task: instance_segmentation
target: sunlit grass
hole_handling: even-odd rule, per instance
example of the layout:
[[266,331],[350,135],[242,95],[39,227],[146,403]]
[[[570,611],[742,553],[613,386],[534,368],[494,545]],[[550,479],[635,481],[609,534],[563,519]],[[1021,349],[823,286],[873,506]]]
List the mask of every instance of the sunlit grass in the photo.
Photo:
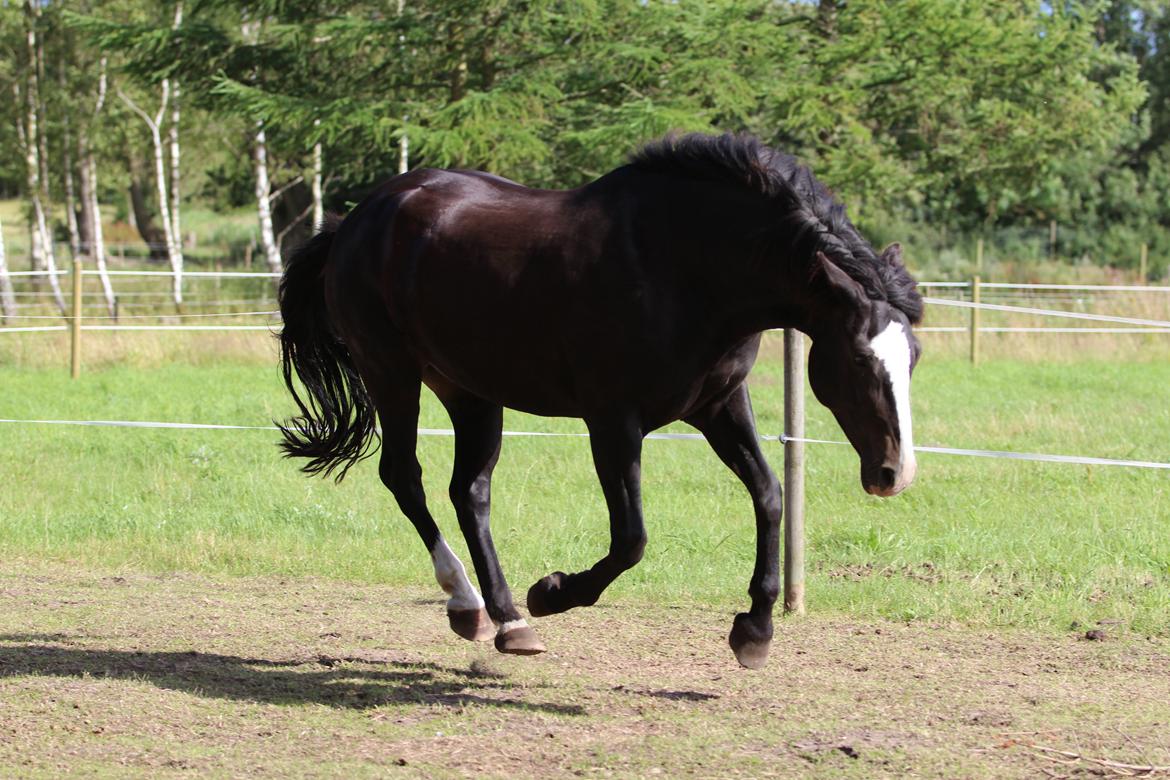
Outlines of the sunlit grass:
[[[810,444],[807,483],[809,609],[924,620],[1055,628],[1112,618],[1142,632],[1170,633],[1170,472],[1015,462],[921,454],[918,484],[897,499],[873,499],[860,489],[856,456],[848,447]],[[278,454],[272,431],[183,431],[0,425],[0,553],[111,566],[235,573],[317,574],[361,581],[428,584],[430,565],[419,540],[376,477],[374,460],[364,462],[341,484],[306,478]],[[991,361],[975,369],[958,358],[926,359],[915,376],[914,402],[918,443],[1160,461],[1170,460],[1169,363]],[[611,596],[662,601],[698,600],[731,610],[744,607],[754,547],[750,502],[738,481],[700,441],[649,441],[644,448],[644,498],[650,542],[644,562],[616,583]],[[0,367],[0,417],[28,419],[134,419],[265,425],[292,412],[273,361],[240,355],[235,359],[198,361],[180,352],[165,361],[92,369],[72,383],[63,368]],[[516,594],[550,570],[586,568],[606,549],[607,522],[586,439],[577,438],[508,438],[494,483],[494,535]],[[459,534],[446,494],[452,451],[450,437],[423,437],[418,448],[431,509],[450,538]],[[752,378],[756,412],[761,432],[781,432],[782,394],[776,348],[770,343]],[[511,430],[582,431],[581,422],[507,415]],[[809,436],[842,439],[830,415],[809,398]],[[442,408],[427,396],[420,425],[448,427]],[[765,448],[777,469],[783,460],[779,444]]]

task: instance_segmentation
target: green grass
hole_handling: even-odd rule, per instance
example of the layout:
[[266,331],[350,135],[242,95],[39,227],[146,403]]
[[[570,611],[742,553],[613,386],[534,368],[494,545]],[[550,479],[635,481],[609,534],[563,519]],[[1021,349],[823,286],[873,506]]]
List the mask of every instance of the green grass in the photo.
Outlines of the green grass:
[[[989,460],[922,453],[917,484],[895,500],[870,498],[860,490],[856,455],[847,447],[810,445],[807,476],[808,604],[818,612],[1062,630],[1104,619],[1119,620],[1136,632],[1170,634],[1170,472]],[[341,485],[303,476],[279,454],[271,431],[183,431],[0,425],[0,554],[143,570],[246,574],[316,574],[364,582],[430,584],[430,565],[420,543],[376,478],[374,459],[361,463]],[[1170,411],[1165,402],[1170,364],[1148,363],[994,361],[975,368],[959,360],[924,361],[913,385],[918,443],[1169,461]],[[644,562],[616,583],[610,597],[743,607],[754,547],[750,504],[741,486],[702,442],[649,441],[643,451],[644,502],[650,541]],[[262,425],[292,412],[274,365],[241,360],[233,364],[109,367],[71,382],[61,369],[0,367],[2,418],[164,420]],[[509,439],[494,480],[494,536],[516,594],[551,569],[578,570],[591,564],[607,546],[605,510],[584,438]],[[459,536],[446,493],[453,444],[449,438],[424,437],[419,450],[430,507],[450,537]],[[753,394],[760,431],[781,432],[781,366],[767,356],[753,373]],[[507,415],[511,430],[582,431],[580,422]],[[842,439],[829,414],[809,399],[808,436]],[[441,408],[427,395],[420,425],[448,427]],[[783,460],[779,444],[766,449],[777,469]]]

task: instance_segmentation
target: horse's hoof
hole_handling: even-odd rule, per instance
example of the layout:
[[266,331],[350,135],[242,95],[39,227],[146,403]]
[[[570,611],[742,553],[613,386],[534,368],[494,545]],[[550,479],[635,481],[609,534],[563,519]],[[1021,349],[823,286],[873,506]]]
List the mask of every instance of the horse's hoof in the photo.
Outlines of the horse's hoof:
[[761,669],[765,666],[770,647],[772,635],[771,619],[767,618],[766,626],[762,628],[757,624],[757,618],[745,613],[741,613],[736,616],[728,640],[738,662],[745,668],[756,670]]
[[485,641],[492,638],[496,633],[495,625],[483,607],[476,609],[448,609],[447,613],[451,629],[462,638],[473,641]]
[[546,576],[533,585],[527,592],[527,607],[529,614],[535,617],[540,617],[558,613],[565,611],[573,605],[566,603],[566,592],[562,589],[568,576],[562,572],[555,572]]
[[531,627],[522,624],[507,630],[502,630],[495,636],[495,645],[497,650],[502,653],[522,655],[533,655],[545,652],[546,647]]

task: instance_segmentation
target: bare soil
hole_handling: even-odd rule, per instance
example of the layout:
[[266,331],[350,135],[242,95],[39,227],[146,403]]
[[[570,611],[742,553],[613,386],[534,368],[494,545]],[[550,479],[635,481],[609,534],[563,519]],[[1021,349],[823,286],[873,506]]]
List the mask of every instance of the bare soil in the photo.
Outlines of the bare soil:
[[533,622],[550,651],[537,657],[509,657],[449,633],[439,593],[309,579],[156,576],[8,560],[0,572],[0,775],[16,777],[371,777],[1083,777],[1143,775],[1170,766],[1170,644],[1096,625],[1062,635],[980,631],[960,626],[866,622],[817,615],[780,621],[768,666],[761,673],[739,669],[724,641],[733,615],[694,605],[609,604]]

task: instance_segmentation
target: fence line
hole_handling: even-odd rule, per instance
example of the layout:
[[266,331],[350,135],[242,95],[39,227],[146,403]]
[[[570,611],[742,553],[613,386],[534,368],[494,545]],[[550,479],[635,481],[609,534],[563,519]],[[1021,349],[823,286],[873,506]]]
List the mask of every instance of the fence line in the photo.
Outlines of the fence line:
[[[984,282],[980,281],[980,286],[987,289],[1075,291],[1147,292],[1170,292],[1170,286],[1128,285],[1094,284],[1081,284]],[[916,285],[920,288],[937,288],[970,289],[973,283],[966,281],[950,282],[946,281],[920,282]]]
[[[915,452],[986,458],[1058,463],[1073,465],[1096,465],[1165,470],[1170,470],[1170,463],[1070,455],[916,445]],[[52,420],[0,419],[0,424],[98,427],[193,430],[250,430],[275,432],[281,429],[273,425],[244,425],[158,421],[98,420]],[[848,442],[785,435],[761,434],[760,440],[785,444],[795,442],[821,445],[848,446]],[[506,431],[501,434],[506,437],[547,438],[588,438],[588,432]],[[698,433],[683,433],[661,432],[645,435],[647,440],[688,441],[705,441],[705,437]],[[453,429],[433,428],[418,428],[418,434],[422,436],[453,437],[455,433]]]
[[[1003,333],[1044,333],[1067,334],[1163,334],[1170,333],[1170,329],[1149,327],[1124,328],[1060,327],[992,327],[982,326],[976,329],[980,332]],[[971,328],[963,326],[933,326],[919,327],[913,329],[914,333],[932,332],[939,333],[969,333]]]
[[[82,320],[95,320],[110,319],[114,320],[125,319],[197,318],[255,316],[266,315],[279,315],[280,311],[248,311],[244,312],[185,313],[124,315],[83,315]],[[31,315],[17,314],[12,316],[13,319],[52,319],[57,320],[64,319],[68,320],[72,319],[71,315]]]
[[[179,275],[185,278],[261,278],[276,279],[281,277],[282,273],[264,272],[238,272],[216,271],[182,271]],[[172,277],[176,274],[172,271],[144,271],[122,270],[108,270],[104,272],[88,269],[81,272],[82,276],[99,276],[103,274],[112,276]]]
[[1158,328],[1170,328],[1170,322],[1161,320],[1152,320],[1057,310],[1015,306],[929,297],[923,297],[925,302],[932,305],[950,306],[971,309],[1000,311],[1045,316],[1108,322],[1133,325],[1145,325]]

